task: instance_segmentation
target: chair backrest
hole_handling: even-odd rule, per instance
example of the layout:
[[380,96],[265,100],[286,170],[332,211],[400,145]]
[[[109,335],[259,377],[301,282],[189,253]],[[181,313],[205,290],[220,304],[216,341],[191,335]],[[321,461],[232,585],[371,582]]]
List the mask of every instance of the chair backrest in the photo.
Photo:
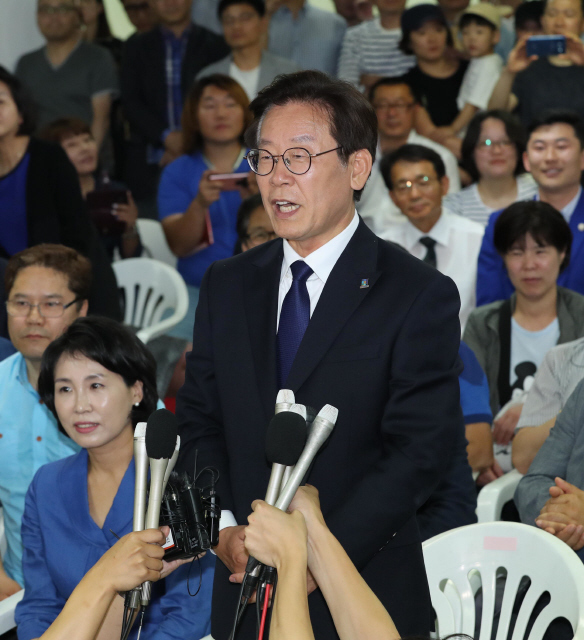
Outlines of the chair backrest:
[[[130,258],[113,263],[113,267],[119,287],[123,293],[124,323],[140,329],[138,336],[145,342],[164,333],[177,324],[185,317],[188,307],[188,291],[183,279],[175,269],[159,261],[148,258]],[[162,319],[165,314],[169,316]]]
[[530,583],[520,608],[513,631],[512,640],[522,640],[535,605],[544,593],[549,593],[550,601],[537,617],[529,636],[529,640],[541,640],[550,623],[558,617],[566,618],[571,624],[578,639],[584,638],[584,565],[573,550],[550,534],[531,526],[508,522],[492,522],[461,527],[427,540],[422,546],[433,606],[436,615],[437,637],[444,637],[453,633],[463,633],[475,637],[475,592],[482,585],[482,612],[479,637],[474,640],[490,640],[493,624],[497,577],[506,576],[496,640],[506,640],[520,583],[525,576]]
[[152,258],[165,263],[172,267],[176,267],[177,263],[177,258],[172,252],[168,245],[164,231],[160,222],[156,220],[146,219],[139,218],[136,223],[138,231],[143,248],[143,256]]

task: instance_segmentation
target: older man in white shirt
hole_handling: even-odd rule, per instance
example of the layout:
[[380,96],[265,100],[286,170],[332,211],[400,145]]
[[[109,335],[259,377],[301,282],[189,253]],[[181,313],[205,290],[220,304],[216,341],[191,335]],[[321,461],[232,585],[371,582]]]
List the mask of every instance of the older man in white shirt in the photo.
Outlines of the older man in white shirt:
[[377,114],[379,141],[375,163],[365,189],[357,206],[359,213],[366,223],[377,235],[381,235],[391,221],[403,219],[402,213],[390,198],[379,168],[379,162],[383,155],[394,151],[406,143],[426,146],[436,152],[442,158],[449,181],[448,193],[455,193],[461,189],[457,158],[447,148],[417,133],[414,128],[415,105],[419,102],[414,90],[403,76],[392,78],[383,78],[372,87],[369,96],[370,100]]
[[460,320],[463,329],[470,312],[476,307],[475,291],[477,272],[477,262],[484,230],[480,224],[449,212],[442,207],[442,198],[448,191],[449,181],[442,158],[433,150],[421,145],[406,144],[383,158],[380,164],[380,170],[392,201],[403,215],[402,219],[389,222],[380,236],[401,245],[410,253],[452,278],[458,288],[461,301]]

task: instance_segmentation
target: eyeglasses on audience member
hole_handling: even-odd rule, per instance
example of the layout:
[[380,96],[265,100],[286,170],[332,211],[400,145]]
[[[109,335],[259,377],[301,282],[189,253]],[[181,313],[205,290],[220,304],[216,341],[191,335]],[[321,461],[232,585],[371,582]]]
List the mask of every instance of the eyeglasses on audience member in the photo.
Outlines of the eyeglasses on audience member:
[[426,175],[416,177],[414,180],[400,181],[395,185],[394,190],[400,193],[409,193],[414,186],[423,190],[428,188],[432,186],[432,184],[439,180],[438,178]]
[[309,151],[303,148],[291,148],[278,155],[274,155],[264,149],[251,149],[245,157],[247,159],[251,169],[257,174],[263,176],[268,175],[274,169],[275,163],[282,157],[285,167],[292,173],[296,175],[301,175],[309,171],[312,158],[320,156],[343,148],[339,146],[335,148],[315,154],[310,154]]
[[29,301],[24,299],[13,299],[6,302],[7,313],[13,317],[27,317],[31,312],[34,307],[38,308],[39,315],[45,318],[55,318],[62,317],[66,309],[67,309],[82,299],[78,297],[66,304],[57,300],[46,300],[37,304],[33,304]]
[[508,139],[498,140],[494,140],[487,138],[487,139],[479,141],[476,146],[477,150],[494,149],[498,148],[501,149],[508,149],[514,146],[515,144],[512,140]]

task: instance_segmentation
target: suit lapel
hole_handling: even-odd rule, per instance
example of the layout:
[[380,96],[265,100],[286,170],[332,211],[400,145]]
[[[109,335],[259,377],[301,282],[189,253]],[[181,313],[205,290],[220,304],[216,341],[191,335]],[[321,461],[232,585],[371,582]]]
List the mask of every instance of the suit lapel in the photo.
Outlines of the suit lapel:
[[246,265],[244,288],[245,305],[256,378],[267,420],[272,417],[277,394],[276,361],[276,328],[279,284],[283,257],[282,240],[277,240],[259,251],[257,257]]
[[348,320],[372,289],[380,274],[376,269],[379,239],[371,232],[361,220],[356,232],[335,265],[326,283],[303,338],[294,361],[286,384],[287,388],[297,391],[306,380],[325,355]]

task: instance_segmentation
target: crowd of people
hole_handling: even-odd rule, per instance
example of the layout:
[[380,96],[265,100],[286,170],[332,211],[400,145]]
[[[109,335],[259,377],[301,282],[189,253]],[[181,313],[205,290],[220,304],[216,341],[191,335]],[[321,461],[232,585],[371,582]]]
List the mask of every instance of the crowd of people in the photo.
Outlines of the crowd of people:
[[[406,0],[334,0],[335,12],[316,7],[307,0],[119,0],[136,32],[123,42],[112,34],[103,0],[34,0],[42,46],[31,51],[27,37],[10,39],[11,51],[0,49],[0,486],[7,550],[0,561],[0,601],[25,588],[15,615],[19,640],[59,637],[77,626],[75,606],[96,594],[101,604],[80,628],[79,637],[114,637],[121,632],[124,601],[114,593],[159,576],[140,632],[146,638],[228,638],[237,589],[249,553],[282,571],[272,622],[273,638],[352,638],[428,634],[432,611],[418,542],[474,521],[479,490],[515,468],[524,475],[505,516],[540,528],[568,544],[584,562],[584,282],[584,5],[581,0],[535,0],[503,3],[448,0],[406,6]],[[134,486],[133,431],[138,422],[174,398],[183,446],[178,467],[191,471],[194,461],[217,468],[224,509],[218,548],[200,559],[201,592],[191,599],[186,584],[190,568],[161,562],[160,533],[130,534]],[[286,516],[259,501],[270,471],[264,455],[265,428],[279,388],[291,388],[305,405],[334,404],[341,415],[334,436],[309,473],[311,488],[300,491]],[[142,219],[155,220],[189,292],[188,314],[159,341],[144,345],[122,321],[123,310],[112,263],[151,254],[138,226]],[[564,44],[562,50],[533,55],[533,36]],[[256,619],[242,617],[241,638],[252,637]],[[14,14],[14,33],[30,34],[31,25]],[[397,571],[402,592],[385,586],[385,575]],[[344,593],[335,583],[342,570],[351,576]],[[111,567],[129,551],[125,575]]]

